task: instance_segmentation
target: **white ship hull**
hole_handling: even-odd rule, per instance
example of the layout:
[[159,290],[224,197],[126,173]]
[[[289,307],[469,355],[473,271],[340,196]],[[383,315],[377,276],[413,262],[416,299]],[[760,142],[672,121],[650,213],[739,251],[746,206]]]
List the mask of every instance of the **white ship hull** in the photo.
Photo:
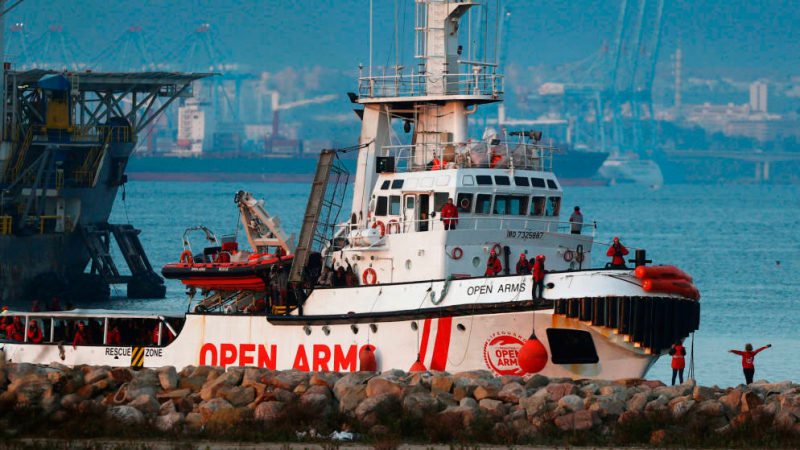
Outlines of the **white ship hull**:
[[[643,377],[659,355],[633,343],[615,330],[555,313],[551,303],[531,301],[531,284],[528,276],[491,277],[450,281],[442,303],[435,304],[447,281],[437,281],[316,290],[305,304],[303,315],[277,316],[188,314],[182,329],[174,341],[163,347],[105,346],[84,346],[4,343],[6,358],[12,362],[158,367],[198,365],[266,367],[273,370],[297,369],[303,371],[359,371],[359,351],[367,344],[375,346],[378,371],[393,369],[408,370],[419,356],[427,369],[448,371],[489,370],[498,375],[527,375],[517,364],[517,352],[533,330],[548,351],[549,361],[540,374],[553,377],[616,379]],[[596,271],[548,273],[546,299],[610,295],[648,297],[629,271]],[[552,340],[559,332],[554,330],[584,331],[580,350]],[[397,302],[411,303],[412,298],[419,299],[414,310],[397,310]],[[348,314],[338,314],[344,301],[352,307]],[[562,360],[583,354],[584,362],[566,362]]]

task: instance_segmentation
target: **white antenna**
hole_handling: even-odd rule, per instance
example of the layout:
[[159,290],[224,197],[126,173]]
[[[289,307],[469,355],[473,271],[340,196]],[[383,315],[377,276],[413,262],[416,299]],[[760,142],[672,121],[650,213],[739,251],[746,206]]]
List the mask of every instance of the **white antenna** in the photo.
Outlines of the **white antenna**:
[[370,80],[372,77],[372,69],[373,63],[372,65],[373,47],[373,0],[370,0],[369,5],[369,74]]

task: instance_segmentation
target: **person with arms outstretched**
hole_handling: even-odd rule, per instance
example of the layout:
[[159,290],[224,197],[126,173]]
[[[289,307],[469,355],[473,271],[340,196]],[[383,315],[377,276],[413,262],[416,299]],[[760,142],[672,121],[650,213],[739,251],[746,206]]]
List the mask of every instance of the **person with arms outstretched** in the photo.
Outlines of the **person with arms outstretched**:
[[746,384],[750,385],[753,381],[754,373],[754,356],[766,348],[771,348],[771,343],[754,351],[751,343],[746,343],[744,351],[734,350],[729,350],[729,352],[742,356],[742,362],[743,372],[746,380]]

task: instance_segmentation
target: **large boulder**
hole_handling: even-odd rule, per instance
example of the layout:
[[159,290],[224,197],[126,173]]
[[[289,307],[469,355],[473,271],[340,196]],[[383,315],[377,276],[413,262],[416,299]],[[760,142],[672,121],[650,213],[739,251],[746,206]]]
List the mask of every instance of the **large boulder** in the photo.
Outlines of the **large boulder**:
[[472,408],[464,406],[457,406],[455,407],[450,407],[438,413],[438,419],[444,423],[460,423],[467,429],[476,417],[476,410]]
[[499,419],[506,415],[507,411],[502,401],[485,398],[479,401],[479,405],[480,409],[488,413],[495,418]]
[[105,368],[100,367],[91,371],[85,375],[84,380],[86,384],[92,384],[101,380],[105,379],[109,377],[109,371]]
[[623,402],[616,400],[607,400],[598,402],[592,404],[589,408],[590,411],[596,411],[602,418],[611,417],[619,417],[625,410],[626,406]]
[[401,409],[400,401],[398,395],[386,394],[380,394],[368,398],[361,402],[355,410],[356,416],[363,426],[369,428],[377,424],[384,419],[391,420]]
[[402,404],[404,411],[412,416],[422,419],[437,412],[438,406],[438,401],[432,396],[422,393],[414,393],[404,397]]
[[227,386],[222,386],[217,391],[217,396],[225,400],[235,407],[239,407],[247,405],[251,403],[255,400],[256,392],[253,387]]
[[492,385],[487,385],[485,386],[478,386],[475,390],[473,394],[474,398],[479,401],[485,399],[497,399],[500,391],[499,387]]
[[353,386],[366,385],[369,379],[375,377],[374,373],[368,372],[354,372],[346,375],[341,378],[334,384],[333,391],[335,398],[341,398],[343,391],[349,390],[349,388]]
[[215,398],[201,403],[197,411],[202,415],[204,422],[207,422],[215,412],[224,409],[233,409],[233,406],[225,400],[220,398]]
[[108,408],[107,412],[108,416],[121,424],[129,427],[142,425],[144,422],[144,416],[141,411],[131,406],[125,405]]
[[720,401],[723,403],[733,411],[741,411],[741,403],[743,394],[741,390],[737,389],[732,389],[727,394],[720,397]]
[[366,389],[366,385],[362,384],[360,385],[344,386],[340,388],[337,395],[339,402],[339,411],[346,413],[354,411],[363,400],[367,398]]
[[445,392],[449,393],[453,386],[453,382],[451,378],[447,376],[435,376],[431,378],[431,390],[434,392]]
[[547,399],[550,395],[545,391],[543,390],[538,392],[532,396],[523,398],[520,401],[519,405],[525,409],[526,413],[529,418],[535,417],[546,411]]
[[337,372],[327,371],[325,372],[317,372],[313,374],[309,381],[309,385],[314,386],[324,386],[329,388],[333,388],[338,380],[342,378],[342,374]]
[[601,425],[602,422],[597,412],[593,411],[579,411],[555,418],[554,422],[557,427],[563,431],[581,431],[588,430],[595,426]]
[[570,395],[578,395],[580,391],[574,384],[569,382],[565,383],[550,384],[546,388],[550,396],[550,400],[556,402],[565,396]]
[[563,407],[572,412],[579,411],[584,409],[584,402],[582,398],[577,395],[572,394],[561,397],[558,401],[558,405]]
[[158,375],[161,388],[166,391],[174,389],[177,387],[179,378],[176,369],[172,366],[168,366],[158,369]]
[[[12,382],[7,386],[7,391],[16,395],[16,403],[23,405],[36,405],[44,398],[53,395],[53,387],[45,374],[41,371],[28,371],[24,374],[16,374],[11,378]],[[13,366],[11,372],[13,372]]]
[[753,392],[745,392],[742,397],[741,406],[741,411],[745,412],[753,410],[762,405],[763,403],[760,397]]
[[254,416],[255,420],[270,423],[275,422],[280,416],[285,407],[284,403],[276,401],[262,402],[254,409]]
[[217,392],[224,387],[231,387],[239,385],[243,376],[243,371],[229,371],[205,383],[200,392],[200,396],[204,401],[208,401],[217,396]]
[[383,378],[376,377],[371,379],[367,382],[367,387],[366,392],[368,397],[387,394],[394,395],[399,397],[402,395],[403,385],[399,383]]
[[132,406],[140,411],[146,416],[151,416],[156,415],[159,411],[161,406],[157,400],[153,397],[146,395],[141,395],[129,403],[128,406]]
[[703,386],[695,386],[693,392],[693,398],[696,402],[701,403],[708,400],[715,399],[716,397],[716,390],[712,388]]
[[681,419],[689,413],[697,402],[688,398],[688,396],[684,396],[685,400],[676,402],[670,406],[670,412],[673,418],[673,419],[677,420]]
[[518,382],[514,381],[511,381],[506,384],[502,388],[497,395],[497,398],[505,402],[512,403],[519,403],[520,399],[528,396],[528,393],[525,387]]
[[170,414],[162,415],[157,417],[154,422],[154,426],[161,431],[165,432],[174,430],[174,428],[182,422],[185,416],[179,412],[169,413]]
[[294,391],[297,386],[303,383],[308,383],[311,376],[309,373],[297,371],[298,370],[287,370],[289,371],[273,372],[267,372],[262,378],[262,383],[268,386],[272,386],[289,391]]
[[311,387],[300,397],[299,402],[300,407],[305,411],[323,417],[330,413],[332,409],[332,394],[330,390],[327,386],[317,385]]

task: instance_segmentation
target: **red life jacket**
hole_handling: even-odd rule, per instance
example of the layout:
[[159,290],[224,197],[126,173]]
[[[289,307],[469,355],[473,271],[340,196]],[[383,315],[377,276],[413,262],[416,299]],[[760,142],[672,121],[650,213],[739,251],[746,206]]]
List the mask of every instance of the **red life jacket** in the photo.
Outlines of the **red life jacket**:
[[24,330],[21,324],[17,322],[13,322],[12,324],[7,327],[7,333],[8,339],[16,341],[23,341],[24,335]]
[[449,225],[453,224],[458,225],[458,211],[456,206],[454,205],[445,204],[442,209],[441,213],[442,217],[444,223]]
[[672,356],[672,360],[671,367],[674,369],[685,369],[685,356],[684,358],[685,351],[684,346],[680,345],[676,345],[672,348],[674,348],[675,352]]
[[121,339],[119,331],[116,329],[109,329],[108,331],[107,340],[107,344],[110,345],[120,345],[121,343]]
[[485,273],[486,276],[491,276],[499,274],[502,269],[501,263],[497,257],[492,258],[490,257],[487,261],[487,267]]
[[41,329],[37,326],[35,329],[30,327],[29,327],[27,335],[28,335],[28,341],[34,343],[41,343],[42,339],[42,333]]
[[629,251],[621,244],[613,244],[607,252],[607,256],[612,257],[611,263],[615,265],[622,265],[625,263],[624,256],[629,254]]
[[541,261],[536,261],[533,266],[532,278],[534,282],[543,281],[545,273],[544,263]]

